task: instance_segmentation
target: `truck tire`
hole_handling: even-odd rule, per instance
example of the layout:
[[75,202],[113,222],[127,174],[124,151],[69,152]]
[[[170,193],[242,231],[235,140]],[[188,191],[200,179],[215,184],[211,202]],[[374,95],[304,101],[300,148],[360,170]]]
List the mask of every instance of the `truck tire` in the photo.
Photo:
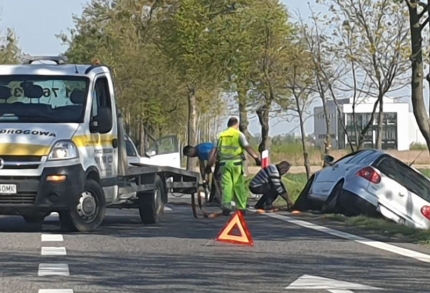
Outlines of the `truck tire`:
[[164,212],[164,206],[163,197],[166,191],[160,177],[156,175],[155,184],[155,190],[150,192],[138,192],[138,202],[139,212],[142,223],[147,224],[154,224],[158,222],[160,217]]
[[77,231],[85,233],[95,231],[101,224],[103,222],[106,211],[106,199],[102,188],[98,182],[92,179],[87,179],[83,192],[79,196],[74,205],[67,211],[63,211],[59,213],[62,228],[71,231]]

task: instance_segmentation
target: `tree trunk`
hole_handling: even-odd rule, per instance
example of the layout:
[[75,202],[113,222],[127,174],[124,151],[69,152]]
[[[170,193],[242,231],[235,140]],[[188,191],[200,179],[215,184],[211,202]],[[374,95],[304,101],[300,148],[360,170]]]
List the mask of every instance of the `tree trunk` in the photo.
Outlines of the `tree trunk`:
[[419,128],[424,138],[425,138],[428,149],[430,150],[430,131],[429,118],[425,108],[423,90],[424,72],[423,67],[422,44],[422,32],[420,22],[420,16],[419,18],[417,3],[414,7],[408,3],[410,25],[411,39],[411,48],[412,52],[411,57],[412,72],[411,89],[411,97],[414,115],[416,119]]
[[268,150],[270,148],[269,129],[269,114],[270,106],[266,104],[266,105],[261,106],[256,112],[261,126],[261,141],[258,147],[258,151],[259,151],[261,155],[264,150]]
[[330,153],[331,143],[331,134],[330,123],[330,119],[327,108],[326,101],[325,97],[322,95],[321,97],[325,119],[326,129],[326,137],[324,143],[324,154],[327,155]]
[[383,123],[383,99],[384,98],[380,97],[379,109],[378,118],[377,128],[376,147],[374,148],[378,149],[382,149],[382,141]]
[[300,127],[301,135],[302,148],[304,161],[304,166],[306,171],[307,179],[309,179],[311,175],[311,173],[309,163],[309,155],[307,150],[305,134],[304,123],[303,114],[302,109],[300,103],[300,98],[299,96],[295,96],[297,111],[299,118]]
[[[196,138],[197,120],[198,117],[197,112],[197,103],[195,93],[195,88],[193,87],[189,87],[188,90],[188,124],[187,129],[188,135],[188,145],[196,146],[197,142]],[[187,161],[186,168],[187,170],[191,170],[195,169],[196,165],[196,159],[194,158],[187,157]]]
[[145,134],[145,130],[142,120],[139,124],[139,151],[141,156],[145,154],[146,150],[145,139],[146,135]]
[[[237,93],[238,93],[239,118],[240,124],[239,129],[245,135],[248,141],[250,141],[251,135],[248,130],[249,123],[248,119],[247,106],[247,102],[246,89],[238,89]],[[248,153],[246,153],[246,159],[244,163],[244,170],[246,177],[249,173],[248,168],[250,157]]]

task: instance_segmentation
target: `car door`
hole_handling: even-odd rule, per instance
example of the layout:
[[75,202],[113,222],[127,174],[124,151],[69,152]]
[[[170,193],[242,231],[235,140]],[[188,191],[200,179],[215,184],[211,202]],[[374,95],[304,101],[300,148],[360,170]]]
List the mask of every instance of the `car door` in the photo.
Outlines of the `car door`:
[[[422,175],[395,158],[385,155],[378,160],[374,165],[381,173],[381,186],[378,190],[378,196],[379,202],[382,207],[381,213],[395,221],[419,228],[427,228],[430,222],[421,214],[421,208],[426,205],[430,205],[430,181]],[[389,214],[395,214],[390,216]]]
[[[118,161],[118,149],[112,144],[113,139],[117,137],[117,126],[114,122],[110,131],[102,134],[97,132],[91,134],[91,139],[94,146],[94,157],[95,163],[98,169],[100,178],[106,182],[116,182]],[[98,110],[102,107],[108,107],[111,111],[113,117],[116,117],[116,108],[111,106],[115,104],[112,81],[104,74],[97,75],[92,89],[93,97],[91,115],[93,120],[98,114]],[[112,201],[116,193],[116,186],[109,183],[102,187],[108,202]]]
[[151,165],[166,166],[177,168],[181,168],[181,159],[178,136],[174,135],[168,135],[170,136],[165,136],[158,139],[151,146],[146,153],[150,158],[149,162],[150,160]]

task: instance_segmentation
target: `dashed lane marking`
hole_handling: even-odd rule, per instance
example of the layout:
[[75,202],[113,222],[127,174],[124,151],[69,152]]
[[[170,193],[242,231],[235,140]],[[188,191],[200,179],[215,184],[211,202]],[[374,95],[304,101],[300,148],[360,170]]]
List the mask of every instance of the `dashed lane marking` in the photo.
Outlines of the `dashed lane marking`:
[[[356,242],[365,245],[380,249],[389,252],[407,257],[412,258],[419,261],[430,263],[430,255],[422,253],[412,250],[400,247],[390,244],[378,241],[375,241],[370,239],[340,231],[329,228],[324,226],[320,226],[312,223],[301,220],[295,219],[291,217],[283,215],[270,213],[265,213],[261,215],[263,215],[274,218],[300,226],[306,228],[318,231],[341,238]],[[256,211],[255,209],[249,208],[250,211]]]
[[68,264],[50,263],[40,263],[39,266],[38,272],[38,276],[69,276],[70,274],[69,268]]
[[38,293],[73,293],[73,290],[71,289],[39,289]]
[[67,255],[66,248],[64,247],[42,247],[41,250],[41,255],[47,256],[62,255]]
[[41,241],[44,242],[59,242],[64,241],[63,235],[59,234],[42,234],[41,237]]

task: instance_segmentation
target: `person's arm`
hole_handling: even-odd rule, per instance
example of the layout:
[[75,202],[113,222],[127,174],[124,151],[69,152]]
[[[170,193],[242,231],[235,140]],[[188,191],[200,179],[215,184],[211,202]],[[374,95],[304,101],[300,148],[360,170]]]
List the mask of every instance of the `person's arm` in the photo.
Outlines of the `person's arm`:
[[216,147],[212,149],[209,155],[209,159],[206,166],[206,169],[210,168],[215,164],[217,153],[217,149]]
[[286,188],[281,179],[280,173],[279,172],[275,165],[270,165],[268,169],[269,173],[269,176],[273,187],[276,191],[287,203],[290,208],[293,204],[293,203],[289,197],[288,192]]
[[200,173],[202,177],[202,181],[203,179],[205,182],[206,178],[205,173],[205,168],[204,161],[200,159],[199,160],[199,167]]
[[242,133],[240,133],[239,140],[240,144],[248,153],[251,157],[253,157],[256,162],[258,162],[260,159],[258,153],[254,151],[252,147],[250,145],[246,138],[246,136]]

